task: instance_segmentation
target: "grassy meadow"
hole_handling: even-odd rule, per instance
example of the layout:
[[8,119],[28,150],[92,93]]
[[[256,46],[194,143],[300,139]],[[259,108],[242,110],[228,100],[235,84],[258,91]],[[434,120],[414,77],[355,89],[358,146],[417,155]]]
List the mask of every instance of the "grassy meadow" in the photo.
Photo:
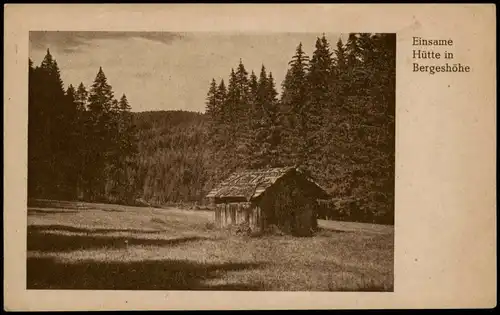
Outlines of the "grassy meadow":
[[28,207],[27,258],[27,289],[99,289],[122,290],[259,290],[282,291],[393,291],[394,230],[393,226],[319,220],[320,231],[314,237],[270,236],[236,236],[213,227],[213,212],[202,210],[183,210],[176,208],[135,207],[118,205],[39,200],[31,200]]

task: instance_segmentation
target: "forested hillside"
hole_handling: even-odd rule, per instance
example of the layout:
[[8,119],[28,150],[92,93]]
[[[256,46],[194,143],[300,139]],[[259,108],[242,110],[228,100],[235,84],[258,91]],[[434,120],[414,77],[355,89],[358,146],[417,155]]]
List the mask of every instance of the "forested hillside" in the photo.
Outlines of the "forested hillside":
[[219,81],[213,80],[207,88],[206,110],[204,114],[180,111],[166,111],[131,113],[126,95],[116,99],[102,68],[98,70],[94,83],[88,88],[80,83],[76,89],[71,85],[65,90],[56,61],[48,52],[40,66],[34,67],[30,59],[28,179],[29,197],[94,200],[128,203],[145,202],[156,204],[175,202],[199,202],[216,183],[237,169],[296,165],[307,171],[335,196],[326,206],[324,215],[342,215],[388,223],[392,223],[394,211],[395,87],[395,34],[351,34],[345,44],[340,39],[333,48],[325,37],[318,38],[312,56],[306,56],[300,43],[291,57],[286,77],[281,87],[277,87],[271,71],[264,66],[254,71],[245,68],[243,60],[232,69],[228,69],[228,77]]
[[159,204],[164,204],[168,202],[193,201],[201,201],[210,184],[209,162],[205,115],[198,113],[182,111],[157,111],[153,112],[134,113],[134,120],[138,130],[139,148],[139,153],[136,159],[137,171],[135,179],[141,185],[136,197],[150,203]]

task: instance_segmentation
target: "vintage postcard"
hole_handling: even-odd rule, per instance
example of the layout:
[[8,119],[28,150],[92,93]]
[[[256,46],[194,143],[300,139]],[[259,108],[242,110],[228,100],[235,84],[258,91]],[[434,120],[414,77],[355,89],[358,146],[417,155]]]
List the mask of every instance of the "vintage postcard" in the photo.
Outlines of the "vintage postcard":
[[335,309],[488,308],[496,306],[496,192],[495,178],[496,108],[495,11],[493,5],[106,5],[9,5],[5,6],[5,165],[4,216],[5,310]]

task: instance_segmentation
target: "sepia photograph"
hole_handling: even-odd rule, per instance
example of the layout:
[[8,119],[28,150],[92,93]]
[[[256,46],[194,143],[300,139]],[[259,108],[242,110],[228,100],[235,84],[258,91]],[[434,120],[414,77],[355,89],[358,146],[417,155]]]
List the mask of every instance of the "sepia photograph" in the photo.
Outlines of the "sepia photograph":
[[396,33],[169,32],[137,31],[29,31],[29,59],[26,289],[31,290],[200,290],[229,291],[329,291],[394,292]]

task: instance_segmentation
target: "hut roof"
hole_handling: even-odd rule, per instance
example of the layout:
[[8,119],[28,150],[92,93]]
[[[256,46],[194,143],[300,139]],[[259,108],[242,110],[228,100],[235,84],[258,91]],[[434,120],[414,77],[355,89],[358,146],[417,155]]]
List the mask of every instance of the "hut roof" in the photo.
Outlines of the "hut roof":
[[248,170],[236,172],[229,176],[226,180],[222,182],[209,192],[206,198],[218,198],[222,199],[227,198],[244,199],[249,201],[258,197],[274,184],[276,181],[291,172],[295,172],[300,175],[316,188],[320,195],[324,196],[328,196],[328,193],[311,178],[295,167],[284,167],[280,168],[271,168],[256,170]]

